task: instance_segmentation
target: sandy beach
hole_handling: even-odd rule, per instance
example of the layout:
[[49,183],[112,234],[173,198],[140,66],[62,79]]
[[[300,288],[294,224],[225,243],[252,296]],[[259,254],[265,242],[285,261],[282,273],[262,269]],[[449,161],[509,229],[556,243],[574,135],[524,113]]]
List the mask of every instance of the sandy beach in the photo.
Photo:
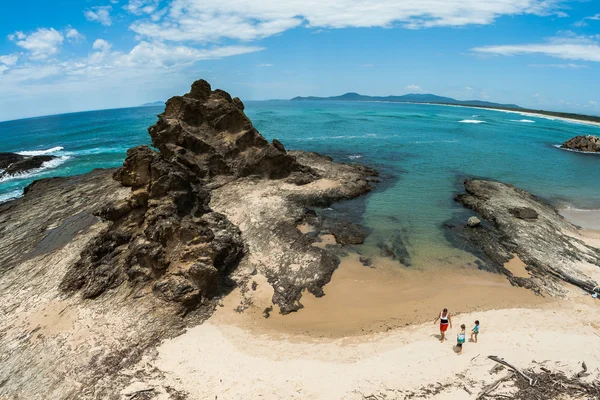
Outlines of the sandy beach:
[[[152,378],[137,382],[123,392],[141,387],[149,388],[166,396],[166,386],[188,393],[190,399],[282,399],[404,399],[413,396],[442,400],[473,399],[483,388],[507,372],[491,373],[496,364],[486,356],[496,355],[522,368],[561,370],[567,374],[577,373],[583,360],[591,373],[587,380],[599,379],[600,325],[597,320],[598,301],[573,287],[568,288],[567,299],[553,299],[537,296],[528,290],[511,286],[503,276],[475,270],[461,270],[446,272],[401,271],[376,259],[373,268],[362,266],[355,254],[344,258],[321,299],[306,295],[302,299],[305,309],[284,317],[274,311],[265,319],[263,313],[273,291],[259,275],[248,285],[252,304],[242,313],[235,310],[244,300],[243,290],[236,290],[223,300],[215,315],[205,324],[189,329],[185,334],[162,343],[153,357],[147,357],[128,373],[148,373]],[[467,337],[476,319],[482,323],[478,343],[466,342],[462,356],[456,353],[455,342],[461,324],[467,325]],[[453,314],[453,326],[448,333],[448,341],[440,344],[438,326],[432,320],[445,305]],[[580,231],[580,238],[590,245],[600,246],[600,230]],[[505,266],[516,274],[528,274],[521,260],[515,258]],[[495,394],[510,396],[514,388],[509,384],[499,388]],[[590,271],[581,266],[596,279],[600,278],[600,271]]]

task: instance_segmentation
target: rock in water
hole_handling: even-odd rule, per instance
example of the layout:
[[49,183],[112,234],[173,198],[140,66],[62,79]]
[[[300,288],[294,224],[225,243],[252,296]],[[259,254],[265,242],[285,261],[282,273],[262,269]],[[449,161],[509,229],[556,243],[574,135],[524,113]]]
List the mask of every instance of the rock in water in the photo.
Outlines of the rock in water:
[[600,152],[600,137],[589,135],[580,135],[566,141],[560,146],[563,148],[585,152]]
[[[466,180],[465,185],[466,193],[457,195],[456,201],[477,212],[490,224],[477,229],[452,229],[453,235],[460,237],[470,244],[476,255],[483,259],[489,268],[505,274],[513,284],[533,289],[539,293],[545,292],[559,297],[565,292],[557,282],[563,281],[577,286],[591,293],[596,283],[583,273],[577,264],[582,262],[594,266],[600,266],[600,251],[587,245],[577,238],[577,229],[560,215],[554,208],[528,193],[513,186],[499,182],[480,180]],[[533,276],[529,278],[516,277],[503,266],[515,255],[528,265],[528,270]]]
[[24,156],[15,153],[5,152],[0,152],[0,169],[4,170],[5,169],[12,164],[21,160],[24,159]]
[[0,153],[0,175],[0,179],[7,176],[18,174],[34,169],[42,167],[42,164],[58,157],[50,155],[28,156],[24,156],[14,153]]
[[481,222],[478,217],[473,216],[469,218],[467,222],[467,226],[472,228],[475,227],[479,226]]

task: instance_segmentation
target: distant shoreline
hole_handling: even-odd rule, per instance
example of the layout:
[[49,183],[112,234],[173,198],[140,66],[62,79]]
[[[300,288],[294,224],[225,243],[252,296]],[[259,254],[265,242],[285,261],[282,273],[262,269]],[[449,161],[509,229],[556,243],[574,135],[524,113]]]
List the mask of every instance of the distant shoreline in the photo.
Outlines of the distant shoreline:
[[442,102],[412,101],[379,100],[359,99],[314,98],[295,98],[288,101],[335,101],[356,102],[379,103],[436,105],[441,106],[462,107],[476,109],[480,109],[519,114],[525,116],[539,117],[554,120],[560,120],[568,122],[577,123],[600,127],[600,116],[589,115],[554,111],[537,110],[525,108],[516,108],[496,107],[468,104],[458,104]]
[[444,106],[461,107],[487,110],[518,114],[524,116],[536,117],[554,120],[559,120],[574,123],[600,127],[600,117],[581,115],[581,117],[590,118],[592,119],[588,119],[562,116],[556,114],[563,114],[576,116],[580,114],[573,114],[532,110],[529,109],[517,110],[498,108],[471,106],[447,104],[431,103],[413,103],[416,104],[443,105]]

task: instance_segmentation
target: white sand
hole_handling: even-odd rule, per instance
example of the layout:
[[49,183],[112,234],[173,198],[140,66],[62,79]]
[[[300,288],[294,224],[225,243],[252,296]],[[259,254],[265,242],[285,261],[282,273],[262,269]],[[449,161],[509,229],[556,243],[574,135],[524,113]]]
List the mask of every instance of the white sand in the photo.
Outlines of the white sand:
[[[520,309],[496,310],[457,316],[450,334],[451,340],[442,344],[437,339],[437,326],[430,323],[396,330],[391,332],[355,338],[330,340],[279,335],[256,335],[242,328],[208,322],[160,346],[158,358],[146,366],[159,368],[162,377],[146,382],[162,393],[161,387],[168,386],[188,392],[191,399],[362,399],[364,395],[385,393],[390,398],[403,398],[401,391],[413,391],[430,384],[455,382],[455,386],[430,399],[474,399],[460,386],[464,384],[475,395],[483,385],[499,378],[487,372],[495,365],[486,355],[498,355],[517,365],[528,367],[534,361],[543,362],[546,367],[570,372],[578,370],[578,363],[584,360],[595,376],[600,366],[600,337],[596,336],[598,304],[587,298],[574,304],[568,302],[534,310]],[[464,322],[470,329],[475,318],[481,321],[479,343],[466,343],[462,355],[456,355],[453,347],[459,324]]]

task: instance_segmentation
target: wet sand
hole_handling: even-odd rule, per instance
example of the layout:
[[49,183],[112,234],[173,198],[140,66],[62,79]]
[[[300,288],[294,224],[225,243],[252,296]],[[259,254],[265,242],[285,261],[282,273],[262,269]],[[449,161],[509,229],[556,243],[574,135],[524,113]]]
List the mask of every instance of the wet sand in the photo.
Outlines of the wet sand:
[[[318,298],[309,293],[304,293],[301,302],[305,308],[285,316],[279,314],[277,308],[272,311],[269,318],[264,318],[263,310],[271,305],[272,290],[264,277],[258,276],[253,280],[259,285],[251,294],[253,305],[241,314],[232,312],[242,300],[240,291],[234,292],[224,300],[223,307],[212,317],[215,323],[231,324],[265,333],[280,333],[314,337],[338,338],[387,331],[395,328],[434,320],[442,308],[447,307],[454,315],[468,312],[517,307],[536,307],[551,301],[525,289],[511,286],[504,276],[479,270],[473,267],[451,268],[443,266],[429,270],[417,270],[404,267],[394,261],[384,258],[374,258],[372,268],[361,265],[358,254],[351,254],[342,259],[339,267],[333,275],[331,282],[324,287],[325,296]],[[511,268],[520,268],[526,273],[523,263],[516,259]]]

